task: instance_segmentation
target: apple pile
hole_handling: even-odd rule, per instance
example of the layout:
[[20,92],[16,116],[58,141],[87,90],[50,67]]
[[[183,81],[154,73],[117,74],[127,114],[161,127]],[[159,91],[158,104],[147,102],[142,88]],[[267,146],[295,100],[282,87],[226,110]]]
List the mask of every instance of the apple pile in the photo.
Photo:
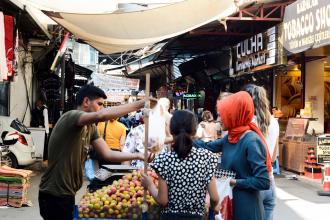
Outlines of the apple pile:
[[[141,171],[134,171],[133,173],[125,175],[117,181],[113,181],[112,185],[106,186],[92,193],[86,193],[83,197],[78,207],[78,214],[79,218],[100,218],[123,219],[140,219],[142,210],[141,210],[144,192],[141,182]],[[149,208],[148,213],[151,219],[158,219],[159,213],[159,208],[156,202],[147,191],[146,199]],[[158,186],[157,174],[151,171],[148,171],[148,175],[152,177],[154,183]]]

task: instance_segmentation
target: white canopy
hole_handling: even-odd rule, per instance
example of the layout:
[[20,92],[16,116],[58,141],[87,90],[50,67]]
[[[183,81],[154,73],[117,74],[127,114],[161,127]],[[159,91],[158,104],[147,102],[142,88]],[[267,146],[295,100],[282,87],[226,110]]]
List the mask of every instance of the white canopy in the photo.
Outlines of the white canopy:
[[[160,7],[144,10],[123,13],[119,12],[96,14],[57,12],[44,11],[48,16],[79,38],[83,40],[103,53],[108,54],[141,48],[169,38],[174,37],[216,20],[223,18],[232,14],[238,9],[234,0],[188,0]],[[95,1],[90,1],[90,4],[95,4]]]

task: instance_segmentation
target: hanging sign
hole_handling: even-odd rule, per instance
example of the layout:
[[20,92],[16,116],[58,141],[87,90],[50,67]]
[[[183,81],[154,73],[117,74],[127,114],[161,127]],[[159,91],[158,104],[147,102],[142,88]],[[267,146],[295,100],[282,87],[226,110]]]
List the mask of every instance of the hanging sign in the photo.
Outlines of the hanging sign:
[[264,32],[265,33],[260,33],[249,38],[239,43],[234,47],[233,52],[233,67],[231,70],[231,76],[236,75],[240,73],[249,72],[269,67],[277,63],[277,42],[278,38],[277,31],[277,27],[273,27]]
[[283,45],[285,49],[292,53],[299,53],[305,51],[309,49],[316,48],[330,44],[330,0],[299,0],[294,3],[286,7],[284,16],[283,21]]
[[104,90],[110,90],[108,89],[114,90],[112,89],[127,90],[139,90],[139,79],[135,79],[122,77],[118,77],[104,74],[97,73],[93,73],[92,75],[92,79],[94,83],[94,85]]
[[185,93],[184,95],[183,93],[183,98],[188,99],[194,99],[201,98],[201,94],[199,93]]
[[320,135],[317,139],[317,163],[330,163],[330,135]]

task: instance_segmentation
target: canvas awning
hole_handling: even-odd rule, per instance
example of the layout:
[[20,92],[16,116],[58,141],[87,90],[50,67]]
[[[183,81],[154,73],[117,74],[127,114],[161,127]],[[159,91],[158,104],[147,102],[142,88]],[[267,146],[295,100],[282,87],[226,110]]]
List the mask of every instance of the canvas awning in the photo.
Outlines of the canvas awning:
[[[213,21],[223,18],[232,14],[237,10],[236,0],[187,0],[181,2],[151,9],[124,13],[120,12],[97,14],[90,14],[44,11],[48,16],[79,38],[83,40],[103,53],[109,54],[131,50],[138,49],[155,43],[187,32]],[[92,0],[90,4],[96,4]]]
[[50,40],[52,38],[52,36],[48,31],[48,25],[56,25],[56,23],[44,14],[38,9],[27,3],[26,0],[8,0],[11,2],[19,8],[26,11]]

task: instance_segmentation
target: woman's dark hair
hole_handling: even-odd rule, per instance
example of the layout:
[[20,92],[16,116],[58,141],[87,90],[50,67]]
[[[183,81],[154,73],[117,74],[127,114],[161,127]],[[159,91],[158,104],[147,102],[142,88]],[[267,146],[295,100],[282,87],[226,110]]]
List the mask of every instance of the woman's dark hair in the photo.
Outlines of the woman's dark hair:
[[196,132],[197,122],[196,116],[190,111],[184,110],[179,110],[174,112],[170,122],[170,131],[174,138],[173,150],[174,149],[180,159],[185,159],[191,151],[193,144],[191,136],[195,135]]
[[108,99],[104,91],[101,89],[95,86],[89,84],[82,87],[81,87],[76,96],[76,102],[78,106],[82,104],[85,97],[89,98],[90,100],[94,100],[100,98]]

